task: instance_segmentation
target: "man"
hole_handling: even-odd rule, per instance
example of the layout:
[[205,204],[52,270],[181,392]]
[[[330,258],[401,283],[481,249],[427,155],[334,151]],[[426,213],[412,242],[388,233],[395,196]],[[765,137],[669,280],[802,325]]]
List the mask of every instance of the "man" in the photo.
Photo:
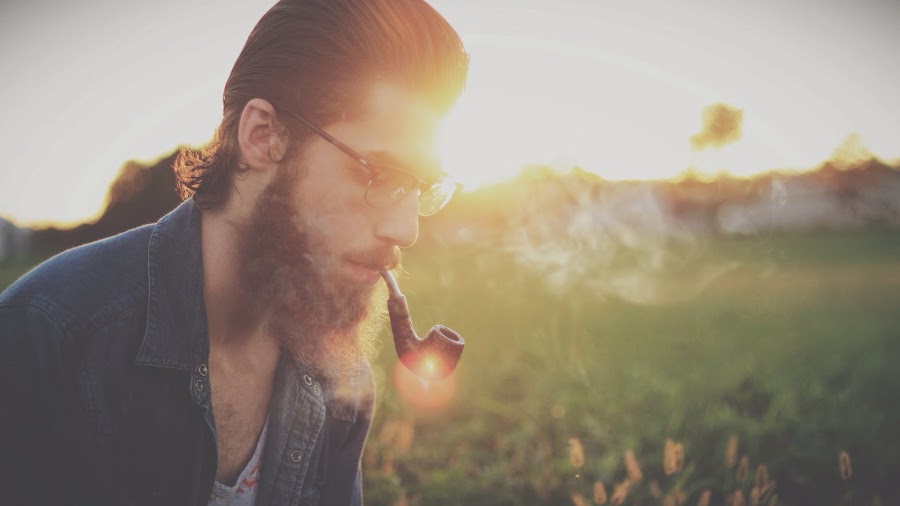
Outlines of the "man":
[[373,296],[383,308],[378,271],[399,264],[399,250],[416,242],[419,215],[432,214],[445,204],[455,187],[443,181],[432,154],[436,122],[455,100],[464,85],[468,60],[456,33],[439,14],[420,0],[281,0],[258,22],[235,64],[225,87],[223,119],[212,142],[200,152],[184,151],[175,166],[186,202],[155,224],[65,252],[36,268],[0,295],[0,503],[21,504],[361,504],[360,456],[372,417],[373,389],[366,354]]

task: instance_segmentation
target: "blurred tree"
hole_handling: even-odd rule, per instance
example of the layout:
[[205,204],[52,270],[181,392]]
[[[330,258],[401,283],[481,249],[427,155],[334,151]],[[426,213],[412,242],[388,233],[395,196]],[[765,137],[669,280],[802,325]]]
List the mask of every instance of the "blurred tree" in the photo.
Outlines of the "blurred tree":
[[177,150],[148,166],[134,161],[125,162],[119,174],[109,188],[105,210],[96,221],[82,224],[70,229],[61,229],[54,227],[36,230],[32,240],[33,253],[44,254],[52,254],[82,244],[120,233],[145,224],[154,222],[181,203],[176,191],[176,181],[172,166],[177,155]]
[[702,130],[690,137],[690,143],[695,150],[701,150],[710,147],[719,148],[739,140],[742,134],[743,110],[721,103],[716,103],[705,108],[702,114]]

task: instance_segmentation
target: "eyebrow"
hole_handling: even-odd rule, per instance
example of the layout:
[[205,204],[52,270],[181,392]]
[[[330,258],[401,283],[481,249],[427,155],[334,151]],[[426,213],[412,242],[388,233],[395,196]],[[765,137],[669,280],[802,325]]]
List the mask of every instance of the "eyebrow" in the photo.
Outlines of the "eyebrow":
[[361,156],[376,166],[389,166],[402,169],[414,175],[427,182],[437,182],[448,175],[442,170],[440,165],[435,161],[430,161],[424,160],[411,165],[406,161],[402,160],[390,152],[380,151],[372,151],[360,152]]

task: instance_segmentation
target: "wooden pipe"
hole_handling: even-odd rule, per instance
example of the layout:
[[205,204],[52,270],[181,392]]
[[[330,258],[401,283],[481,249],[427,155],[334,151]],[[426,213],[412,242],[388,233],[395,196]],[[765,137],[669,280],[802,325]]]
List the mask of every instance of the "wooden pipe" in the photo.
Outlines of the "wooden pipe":
[[381,274],[388,286],[390,294],[387,303],[390,321],[397,355],[403,364],[420,378],[432,380],[442,380],[451,374],[457,365],[465,344],[464,339],[456,332],[442,325],[434,325],[424,338],[418,337],[413,326],[406,300],[392,274],[386,270],[382,270]]

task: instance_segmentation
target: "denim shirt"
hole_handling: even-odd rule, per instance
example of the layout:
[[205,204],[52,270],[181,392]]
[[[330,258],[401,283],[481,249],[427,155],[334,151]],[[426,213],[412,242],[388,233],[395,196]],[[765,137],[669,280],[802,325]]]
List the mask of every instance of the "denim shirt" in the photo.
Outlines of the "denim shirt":
[[[190,199],[156,223],[61,253],[29,272],[0,295],[0,500],[12,504],[103,504],[206,505],[214,483],[217,463],[217,441],[208,370],[209,341],[203,300],[199,210]],[[362,504],[360,457],[372,418],[375,387],[369,367],[347,394],[343,387],[341,395],[300,363],[283,358],[279,362],[269,416],[269,426],[259,477],[258,504]]]

